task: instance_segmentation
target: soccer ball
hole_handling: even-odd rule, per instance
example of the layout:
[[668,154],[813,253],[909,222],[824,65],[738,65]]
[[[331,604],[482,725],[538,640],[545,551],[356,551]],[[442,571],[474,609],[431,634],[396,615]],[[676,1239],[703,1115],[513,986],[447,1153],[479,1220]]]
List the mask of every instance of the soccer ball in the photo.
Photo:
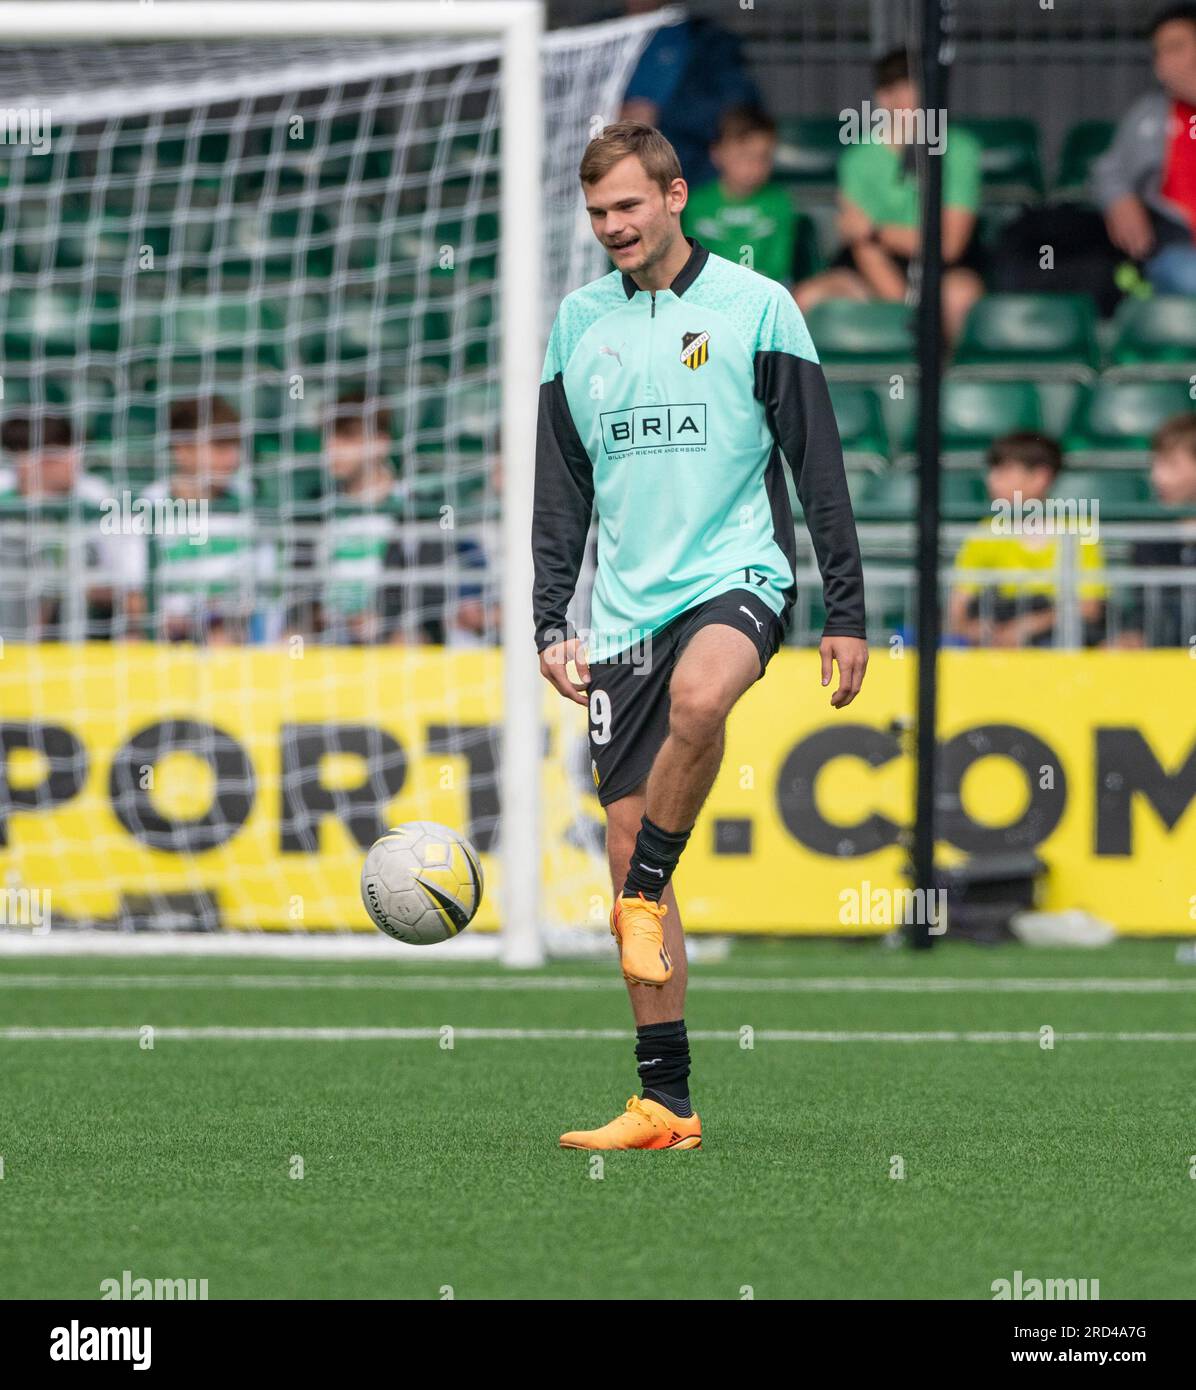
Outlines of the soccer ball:
[[483,894],[483,874],[477,851],[465,837],[443,825],[429,821],[415,821],[391,828],[373,844],[366,857],[361,876],[361,897],[372,920],[381,931],[407,944],[426,945],[443,941],[463,931],[476,914]]

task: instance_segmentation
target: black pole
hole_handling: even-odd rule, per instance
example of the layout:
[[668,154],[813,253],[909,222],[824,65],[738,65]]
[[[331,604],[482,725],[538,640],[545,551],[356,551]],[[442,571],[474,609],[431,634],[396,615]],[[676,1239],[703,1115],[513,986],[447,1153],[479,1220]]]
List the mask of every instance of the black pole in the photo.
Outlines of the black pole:
[[[917,356],[919,367],[919,408],[918,431],[919,504],[917,539],[918,601],[916,633],[918,684],[916,730],[917,781],[912,863],[915,888],[923,890],[921,901],[928,906],[934,901],[935,800],[937,756],[937,659],[941,628],[938,577],[940,517],[940,393],[943,350],[941,317],[942,249],[942,153],[932,154],[928,143],[917,150],[922,186],[921,275],[917,319]],[[931,120],[943,115],[944,124],[939,134],[951,138],[946,122],[945,9],[950,0],[921,0],[920,40],[917,64],[921,104],[926,114],[928,138]],[[913,948],[928,949],[934,942],[926,910],[908,925],[908,941]]]

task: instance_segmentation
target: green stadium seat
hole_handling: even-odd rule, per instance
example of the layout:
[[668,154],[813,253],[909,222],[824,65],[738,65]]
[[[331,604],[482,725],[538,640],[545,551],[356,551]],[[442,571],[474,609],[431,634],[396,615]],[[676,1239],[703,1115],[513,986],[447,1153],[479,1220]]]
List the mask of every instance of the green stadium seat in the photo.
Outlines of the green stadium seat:
[[374,129],[372,113],[364,111],[342,114],[329,121],[317,115],[306,116],[301,130],[292,127],[290,121],[277,123],[262,133],[262,159],[258,169],[245,175],[238,185],[238,194],[248,196],[280,174],[290,187],[296,179],[301,187],[342,188],[350,181],[386,181],[390,176],[393,164],[393,136],[381,134]]
[[49,149],[38,153],[31,144],[7,143],[0,144],[0,186],[9,191],[9,196],[16,196],[22,189],[39,188],[48,185],[61,186],[70,166],[65,153],[71,142],[69,137],[64,141],[62,126],[51,126],[49,134]]
[[[1022,430],[1046,431],[1040,387],[1034,382],[960,378],[950,375],[943,380],[940,407],[941,462],[948,469],[981,467],[990,442],[1001,435]],[[903,468],[916,463],[919,398],[918,387],[910,386],[902,399],[885,403],[894,460]],[[1068,382],[1069,391],[1077,389]]]
[[[62,371],[51,373],[43,372],[39,363],[32,371],[25,373],[6,370],[3,379],[3,394],[0,400],[5,415],[24,412],[28,409],[58,413],[70,408],[81,392],[81,385],[74,374]],[[103,399],[110,399],[114,388],[110,376],[100,379],[105,383]],[[87,386],[82,386],[84,396],[90,396]]]
[[151,447],[160,433],[159,424],[159,414],[155,405],[126,400],[119,412],[110,406],[92,413],[89,419],[89,444],[103,445],[117,438],[147,448]]
[[887,381],[876,383],[880,405],[884,417],[889,444],[889,458],[897,465],[916,448],[918,397],[916,384],[902,381],[898,392]]
[[[418,339],[419,325],[415,319],[416,304],[408,297],[388,298],[377,304],[371,293],[359,296],[347,296],[341,301],[335,317],[334,359],[340,361],[355,361],[379,352],[382,360],[394,366],[404,359]],[[328,335],[314,335],[306,341],[304,360],[314,364],[327,360]],[[448,337],[443,315],[429,315],[426,327],[437,333],[437,342]]]
[[805,196],[832,196],[837,186],[837,165],[844,148],[840,138],[842,124],[838,115],[793,118],[781,121],[778,127],[778,140],[774,165],[774,177],[783,182],[798,187]]
[[89,442],[87,449],[87,467],[89,472],[101,473],[118,485],[141,490],[154,482],[169,476],[170,463],[167,451],[161,438],[137,437],[115,433],[111,438]]
[[874,379],[886,372],[912,373],[915,367],[914,356],[913,321],[909,307],[898,302],[835,299],[814,305],[807,316],[809,330],[828,378],[841,379]]
[[847,468],[879,469],[886,465],[888,448],[884,419],[876,392],[869,384],[836,381],[828,384]]
[[1010,432],[1043,429],[1042,412],[1035,384],[1024,381],[948,379],[943,384],[941,402],[940,425],[943,448],[951,450],[985,450],[993,439]]
[[1092,381],[1099,363],[1095,307],[1089,296],[1065,294],[992,294],[981,299],[972,307],[955,353],[955,376],[1021,378],[1027,377]]
[[814,273],[824,268],[839,253],[840,243],[837,226],[838,213],[836,204],[832,202],[810,202],[799,189],[794,191],[792,196],[801,202],[803,216],[808,218],[812,225],[818,260]]
[[[982,467],[989,446],[997,437],[1010,432],[1026,430],[1042,431],[1044,427],[1038,389],[1034,383],[1022,381],[956,379],[950,376],[943,381],[940,402],[940,442],[942,466],[947,469],[974,469]],[[916,386],[907,391],[906,408],[899,418],[903,434],[897,437],[900,466],[913,466],[916,461],[918,414],[918,391]]]
[[405,275],[426,277],[430,292],[436,292],[440,281],[446,290],[455,288],[464,264],[471,279],[492,279],[496,277],[499,242],[499,223],[497,214],[486,212],[476,215],[471,211],[463,215],[443,213],[436,222],[430,222],[422,213],[402,215],[394,231],[383,237],[385,263]]
[[1009,226],[1024,210],[1022,204],[998,202],[983,204],[977,212],[977,236],[981,247],[990,253],[994,251],[1001,237]]
[[77,294],[58,289],[38,288],[34,289],[12,289],[0,298],[0,321],[4,354],[11,361],[38,361],[44,357],[77,357],[89,353],[113,353],[117,349],[119,300],[115,294],[104,292]]
[[443,393],[449,407],[444,436],[452,447],[470,450],[491,445],[496,437],[500,421],[500,392],[497,382],[484,379],[455,381],[452,392]]
[[122,215],[144,205],[160,212],[178,205],[195,208],[213,205],[220,199],[230,156],[239,156],[243,149],[241,143],[231,146],[229,133],[207,130],[195,141],[185,127],[169,124],[162,126],[152,117],[139,122],[126,120],[119,131],[99,138],[82,148],[72,148],[68,163],[69,172],[82,183],[103,185],[105,212]]
[[1143,299],[1128,299],[1123,301],[1114,316],[1110,377],[1145,378],[1196,374],[1196,297],[1166,295]]
[[243,295],[182,294],[166,308],[159,320],[157,345],[152,357],[164,356],[179,364],[198,363],[229,375],[259,366],[282,368],[291,364],[284,349],[283,337],[288,301],[273,303]]
[[1054,187],[1051,196],[1056,202],[1086,199],[1088,195],[1088,185],[1092,164],[1108,148],[1115,130],[1115,123],[1107,120],[1087,120],[1078,123],[1070,128],[1064,140]]
[[1142,469],[1074,469],[1066,466],[1058,477],[1051,493],[1057,498],[1098,500],[1103,513],[1128,508],[1132,509],[1151,504],[1152,498],[1148,474]]
[[795,283],[811,277],[825,268],[825,262],[819,244],[818,229],[814,219],[808,213],[799,210],[796,214],[794,228],[794,255],[792,269],[792,278]]
[[968,130],[980,143],[984,198],[988,201],[1020,202],[1042,196],[1044,184],[1039,149],[1040,140],[1037,123],[1029,118],[956,118],[953,123],[955,128]]
[[[919,477],[913,471],[893,470],[884,473],[864,475],[854,502],[859,521],[907,521],[917,517],[919,501]],[[979,472],[958,470],[941,474],[940,502],[943,519],[973,521],[982,515],[988,503],[988,493],[983,475]]]
[[382,250],[382,231],[381,210],[376,202],[366,197],[353,197],[338,209],[327,209],[332,227],[331,234],[334,266],[351,271],[374,270],[378,265]]
[[1042,413],[1043,431],[1054,439],[1061,440],[1073,416],[1076,404],[1087,386],[1077,381],[1065,380],[1041,380],[1035,383]]
[[200,264],[211,242],[211,224],[202,216],[183,223],[145,222],[128,216],[94,211],[86,200],[67,198],[61,200],[31,196],[22,199],[14,209],[10,227],[14,270],[30,275],[88,267],[90,279],[113,282],[116,289],[131,283],[138,294],[144,291],[143,281],[169,269],[175,256],[179,267],[192,263]]
[[317,455],[312,461],[303,456],[273,459],[266,463],[255,460],[253,479],[254,504],[270,512],[306,511],[309,515],[320,510],[316,505],[326,496],[326,480],[325,471]]
[[229,215],[215,222],[210,252],[196,263],[196,279],[215,291],[260,284],[289,284],[302,279],[326,280],[331,273],[333,260],[331,223],[318,208],[277,210],[269,213],[233,207]]
[[1114,465],[1147,462],[1151,438],[1157,428],[1170,417],[1192,411],[1193,405],[1186,380],[1154,381],[1113,380],[1103,377],[1080,397],[1063,440],[1063,447],[1068,454],[1081,454],[1087,462]]

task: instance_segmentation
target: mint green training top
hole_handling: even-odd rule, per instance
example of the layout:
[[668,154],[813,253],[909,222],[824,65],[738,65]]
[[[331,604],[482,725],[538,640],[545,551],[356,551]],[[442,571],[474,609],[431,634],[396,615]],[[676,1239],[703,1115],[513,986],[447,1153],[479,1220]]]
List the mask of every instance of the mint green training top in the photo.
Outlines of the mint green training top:
[[590,661],[609,660],[694,606],[733,588],[750,587],[787,624],[796,593],[796,539],[780,453],[788,459],[822,576],[828,635],[866,635],[862,570],[838,432],[822,370],[801,314],[784,286],[717,256],[689,237],[692,254],[669,288],[651,293],[617,270],[572,293],[562,302],[549,338],[540,391],[533,531],[535,640],[539,651],[575,633],[565,617],[583,558],[592,510],[598,511],[598,562],[588,646]]

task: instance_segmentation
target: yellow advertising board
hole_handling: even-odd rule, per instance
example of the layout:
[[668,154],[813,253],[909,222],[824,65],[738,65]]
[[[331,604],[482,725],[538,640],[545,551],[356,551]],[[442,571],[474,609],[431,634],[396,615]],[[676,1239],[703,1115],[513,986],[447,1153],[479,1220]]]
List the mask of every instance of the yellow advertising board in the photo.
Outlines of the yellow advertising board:
[[[86,647],[8,645],[0,662],[0,872],[6,885],[51,889],[55,920],[127,920],[150,906],[239,928],[371,928],[357,897],[363,847],[385,827],[407,819],[434,819],[465,829],[483,856],[488,892],[477,926],[495,926],[499,881],[497,767],[503,654],[425,648],[229,649],[97,644]],[[1184,652],[948,652],[941,657],[940,859],[950,863],[968,854],[1032,848],[1047,864],[1043,908],[1084,908],[1125,931],[1196,934],[1196,663]],[[814,652],[784,649],[732,713],[722,769],[675,878],[687,930],[852,933],[887,930],[890,890],[905,887],[901,838],[912,817],[913,761],[907,726],[913,706],[917,657],[874,653],[862,695],[847,710],[831,710]],[[601,923],[611,889],[601,855],[602,815],[590,777],[585,714],[545,686],[543,861],[546,917],[555,924]]]

